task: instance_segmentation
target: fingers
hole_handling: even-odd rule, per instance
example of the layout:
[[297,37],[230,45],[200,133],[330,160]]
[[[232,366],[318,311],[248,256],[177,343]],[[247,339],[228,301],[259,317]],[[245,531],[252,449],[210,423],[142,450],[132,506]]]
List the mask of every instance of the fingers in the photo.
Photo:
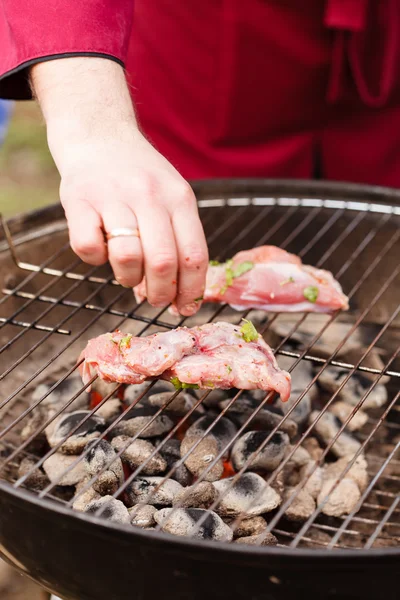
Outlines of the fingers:
[[178,254],[179,268],[178,291],[176,302],[177,307],[180,313],[185,316],[190,316],[196,313],[200,306],[205,286],[205,282],[208,265],[208,250],[203,230],[198,213],[196,202],[191,189],[173,214],[172,220]]
[[170,217],[164,206],[144,198],[141,207],[137,211],[137,215],[144,256],[145,272],[147,287],[147,298],[149,303],[158,307],[164,307],[174,300],[177,290],[177,252]]
[[94,265],[99,265],[104,264],[107,260],[107,250],[102,229],[102,222],[98,213],[91,205],[84,201],[78,202],[72,202],[64,206],[65,211],[68,223],[71,247],[78,256],[85,262]]
[[[141,241],[138,237],[134,236],[119,237],[108,239],[108,255],[109,261],[113,269],[116,280],[122,285],[126,287],[134,287],[143,279],[143,257]],[[136,217],[131,208],[122,203],[116,203],[112,206],[108,206],[104,209],[103,216],[103,221],[105,232],[110,233],[113,229],[120,228],[138,229],[138,225]]]

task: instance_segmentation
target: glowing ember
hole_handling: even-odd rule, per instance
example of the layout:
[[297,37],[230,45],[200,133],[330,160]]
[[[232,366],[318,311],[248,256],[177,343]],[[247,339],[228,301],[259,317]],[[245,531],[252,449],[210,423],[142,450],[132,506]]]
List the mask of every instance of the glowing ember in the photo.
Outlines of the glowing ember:
[[221,477],[221,479],[232,477],[236,472],[233,468],[233,467],[230,461],[224,461],[223,464],[224,468],[223,473]]
[[100,404],[103,399],[103,398],[99,392],[95,391],[91,391],[90,394],[90,407],[91,411],[93,409]]

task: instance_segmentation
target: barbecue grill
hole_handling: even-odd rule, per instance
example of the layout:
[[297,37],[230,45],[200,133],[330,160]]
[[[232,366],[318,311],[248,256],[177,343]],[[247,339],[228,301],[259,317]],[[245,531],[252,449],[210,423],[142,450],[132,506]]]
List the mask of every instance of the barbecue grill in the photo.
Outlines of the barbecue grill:
[[[0,410],[0,552],[5,559],[53,593],[70,600],[152,599],[157,598],[256,600],[294,599],[305,593],[317,598],[374,599],[384,595],[387,600],[398,598],[397,582],[400,553],[400,435],[399,388],[400,192],[383,188],[313,182],[223,180],[193,183],[212,258],[227,259],[237,251],[263,244],[274,244],[299,255],[304,262],[332,271],[350,298],[351,312],[320,317],[304,314],[285,316],[255,312],[237,313],[224,306],[204,306],[196,317],[180,320],[161,310],[134,303],[131,291],[118,286],[108,266],[91,268],[77,260],[69,247],[66,223],[58,204],[2,223],[0,242],[0,316],[2,364]],[[151,394],[157,383],[148,383],[127,404],[122,385],[99,388],[94,377],[90,397],[83,385],[68,387],[68,382],[77,380],[77,359],[88,338],[118,328],[140,335],[171,329],[178,325],[223,320],[238,324],[243,317],[250,318],[273,347],[278,360],[285,360],[293,377],[304,364],[310,368],[310,379],[294,396],[283,414],[277,402],[273,405],[276,421],[243,465],[234,469],[227,458],[243,433],[259,428],[260,417],[272,403],[271,395],[261,398],[209,460],[205,470],[191,481],[192,490],[208,479],[208,474],[223,461],[227,484],[211,499],[188,535],[171,535],[160,520],[147,529],[106,518],[113,499],[122,499],[171,439],[181,439],[196,419],[206,417],[206,425],[200,437],[174,465],[168,464],[143,504],[148,505],[165,483],[177,480],[177,473],[190,455],[234,413],[243,395],[240,389],[212,402],[212,392],[193,392],[187,409],[176,417],[168,409],[186,390],[171,392],[168,400],[145,418],[133,438],[147,440],[146,430],[168,418],[172,423],[166,434],[151,437],[154,450],[142,463],[130,468],[92,512],[77,512],[72,506],[103,479],[129,447],[130,439],[101,469],[78,483],[73,477],[96,446],[114,439],[115,433]],[[266,525],[250,544],[207,539],[214,524],[210,515],[218,513],[221,531],[237,531],[260,500],[254,496],[245,510],[228,515],[218,509],[278,432],[290,432],[298,409],[315,389],[319,404],[301,425],[300,421],[278,466],[261,477],[281,500],[266,516]],[[355,450],[343,458],[330,487],[315,502],[315,507],[302,518],[287,518],[309,482],[332,460],[338,441],[356,440]],[[326,507],[362,456],[367,460],[367,479],[351,509],[338,516],[326,514]],[[320,446],[311,467],[288,491],[282,490],[282,475],[301,446],[311,448],[308,439]],[[321,423],[339,398],[345,398],[355,380],[362,381],[347,417],[332,420],[336,428],[330,439],[321,440]],[[65,467],[49,480],[46,462],[90,429],[93,438],[79,453],[65,453]],[[64,436],[49,446],[47,433],[82,400],[90,398],[90,404]],[[340,381],[329,394],[322,384],[329,371]],[[386,400],[366,409],[368,402],[384,387]],[[169,508],[176,516],[185,504],[182,499]],[[353,431],[354,418],[364,415],[363,427]],[[47,410],[53,397],[58,400],[51,411]],[[111,411],[111,398],[121,410]]]

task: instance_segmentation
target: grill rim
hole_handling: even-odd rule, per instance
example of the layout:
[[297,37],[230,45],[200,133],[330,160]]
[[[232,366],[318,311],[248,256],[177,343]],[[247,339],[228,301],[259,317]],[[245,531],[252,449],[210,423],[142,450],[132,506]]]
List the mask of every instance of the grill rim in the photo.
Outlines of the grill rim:
[[[286,192],[289,197],[295,198],[297,193],[310,196],[314,194],[320,198],[326,196],[333,200],[336,195],[346,196],[346,202],[353,200],[361,200],[363,204],[371,202],[381,204],[392,202],[394,198],[400,203],[400,191],[394,189],[341,183],[275,180],[240,180],[222,179],[191,182],[196,193],[200,193],[203,197],[209,194],[213,197],[218,196],[218,190],[223,191],[225,196],[229,195],[234,197],[241,193],[247,197],[262,193],[283,197]],[[9,226],[13,227],[13,223],[23,223],[22,232],[30,222],[34,229],[29,239],[39,238],[51,232],[51,225],[43,226],[37,222],[44,216],[51,220],[55,231],[62,231],[66,227],[60,227],[60,223],[54,223],[55,219],[63,218],[63,212],[59,204],[54,204],[42,209],[29,212],[8,221]],[[327,548],[317,549],[281,547],[277,548],[261,547],[243,547],[239,548],[232,544],[221,543],[225,549],[247,555],[281,555],[297,557],[303,556],[315,558],[316,554],[326,554]],[[127,528],[97,518],[90,515],[83,516],[78,513],[74,513],[60,505],[56,505],[46,498],[38,498],[25,490],[18,490],[24,499],[32,503],[52,509],[59,513],[74,515],[86,522],[90,520],[101,526],[106,530],[111,527],[120,531],[127,531]],[[351,549],[330,548],[331,552],[337,549],[342,557],[369,556],[393,555],[397,557],[400,553],[400,548],[387,548]],[[202,547],[206,543],[208,548],[215,545],[199,539],[185,538],[180,539],[165,532],[156,531],[151,534],[155,540],[168,539],[177,543],[185,548],[189,546]],[[13,239],[14,245],[28,241],[27,234],[19,236],[13,231]],[[139,531],[128,531],[130,535],[138,533],[141,538],[149,539],[147,533]],[[0,490],[11,491],[6,482],[0,481]],[[394,216],[400,215],[400,206],[394,211]],[[224,204],[229,204],[229,200],[223,200]],[[12,493],[18,491],[13,488]]]
[[58,503],[54,503],[46,497],[41,498],[22,488],[13,488],[6,482],[0,479],[0,493],[8,494],[28,503],[36,508],[50,510],[65,517],[77,518],[81,522],[85,524],[91,523],[96,529],[100,526],[104,534],[110,529],[123,533],[127,536],[134,536],[149,541],[153,540],[162,543],[168,540],[182,550],[186,550],[190,548],[194,550],[205,549],[219,555],[219,550],[240,556],[279,557],[283,556],[294,559],[298,558],[314,560],[318,555],[323,560],[335,560],[339,557],[345,559],[357,559],[362,560],[366,558],[400,558],[400,547],[366,548],[355,549],[327,548],[320,549],[285,546],[273,547],[275,546],[239,545],[226,542],[211,543],[207,540],[176,536],[166,532],[154,530],[150,532],[134,528],[130,529],[125,526],[96,517],[90,514],[76,512]]
[[[322,181],[295,179],[287,180],[283,179],[249,178],[220,178],[216,179],[193,180],[189,182],[196,194],[216,196],[220,192],[236,195],[240,193],[246,193],[246,196],[252,196],[262,188],[266,193],[277,194],[282,197],[285,192],[293,196],[297,193],[314,197],[326,196],[333,200],[338,196],[345,196],[348,201],[362,201],[368,203],[384,205],[386,202],[394,206],[398,205],[398,215],[400,215],[400,189],[381,186],[372,186],[364,184],[356,184],[348,182]],[[12,234],[14,245],[18,245],[52,232],[65,230],[67,226],[54,222],[65,218],[63,209],[59,201],[45,207],[21,213],[6,220]],[[7,242],[0,231],[0,253],[10,251]],[[26,230],[27,226],[36,229],[34,236]]]

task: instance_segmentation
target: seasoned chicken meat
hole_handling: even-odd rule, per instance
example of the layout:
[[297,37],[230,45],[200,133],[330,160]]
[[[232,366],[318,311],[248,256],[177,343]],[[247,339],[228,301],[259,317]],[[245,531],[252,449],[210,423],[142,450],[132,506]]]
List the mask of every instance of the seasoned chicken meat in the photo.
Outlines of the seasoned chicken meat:
[[[348,310],[348,299],[343,293],[340,285],[330,272],[303,264],[300,258],[274,246],[262,246],[249,250],[240,252],[224,264],[211,261],[208,269],[204,297],[200,301],[207,302],[226,303],[236,310],[257,309],[273,312],[315,312],[328,313],[339,309]],[[136,300],[140,302],[146,299],[146,284],[144,280],[134,289]],[[173,305],[170,312],[177,314],[177,309]]]
[[181,327],[167,332],[154,334],[143,338],[124,334],[119,331],[102,335],[89,341],[81,356],[84,360],[80,367],[82,378],[85,384],[96,374],[106,381],[136,384],[158,377],[171,382],[178,388],[198,387],[202,389],[229,388],[272,390],[280,394],[282,400],[286,401],[290,395],[290,375],[279,368],[270,348],[248,320],[241,327],[222,322],[208,324],[192,328]]

